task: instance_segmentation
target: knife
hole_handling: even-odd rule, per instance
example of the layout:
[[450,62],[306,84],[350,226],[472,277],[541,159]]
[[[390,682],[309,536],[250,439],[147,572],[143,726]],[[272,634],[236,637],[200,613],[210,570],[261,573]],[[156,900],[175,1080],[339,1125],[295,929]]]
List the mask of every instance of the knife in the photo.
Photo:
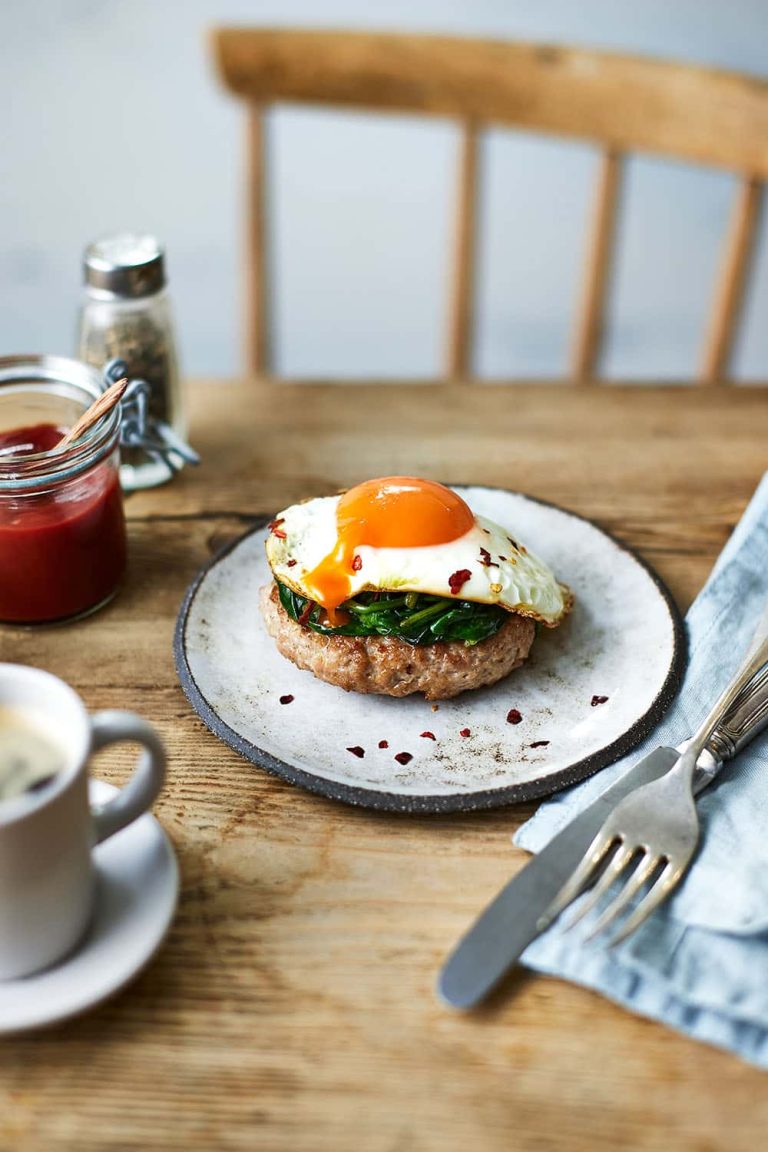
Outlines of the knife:
[[[438,980],[438,994],[452,1007],[469,1008],[482,1001],[547,925],[542,923],[543,915],[614,807],[631,791],[669,772],[686,747],[685,741],[676,747],[661,747],[651,752],[565,827],[509,881],[477,919],[444,964]],[[700,757],[693,789],[696,795],[714,779],[722,763],[730,759],[768,724],[768,665],[759,672],[736,701]]]

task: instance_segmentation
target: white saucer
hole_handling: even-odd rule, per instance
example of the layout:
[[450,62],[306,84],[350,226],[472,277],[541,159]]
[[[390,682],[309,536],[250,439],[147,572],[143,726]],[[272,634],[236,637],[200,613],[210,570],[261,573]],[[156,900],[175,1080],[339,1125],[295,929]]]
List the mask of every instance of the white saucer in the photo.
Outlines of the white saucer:
[[[88,933],[77,949],[56,965],[26,978],[0,981],[0,1034],[14,1033],[56,1023],[90,1008],[119,990],[146,965],[165,937],[175,912],[180,885],[177,860],[165,832],[153,816],[146,814],[94,850],[97,878],[94,917]],[[93,803],[104,803],[117,789],[102,781],[92,780],[90,793]]]

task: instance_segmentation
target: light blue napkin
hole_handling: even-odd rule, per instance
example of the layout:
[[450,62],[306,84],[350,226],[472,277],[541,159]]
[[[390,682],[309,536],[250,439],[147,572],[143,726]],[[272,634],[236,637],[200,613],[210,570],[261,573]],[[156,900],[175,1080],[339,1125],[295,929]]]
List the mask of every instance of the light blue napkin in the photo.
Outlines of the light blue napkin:
[[[664,1022],[696,1038],[726,1048],[768,1069],[768,729],[723,769],[698,802],[702,826],[701,850],[679,891],[633,937],[611,950],[585,939],[589,924],[564,932],[556,925],[525,950],[523,964],[591,987],[636,1012]],[[515,837],[516,844],[534,852],[644,755],[660,745],[674,746],[692,733],[740,663],[768,598],[768,477],[767,473],[687,617],[689,664],[681,692],[658,728],[632,754],[543,806]]]

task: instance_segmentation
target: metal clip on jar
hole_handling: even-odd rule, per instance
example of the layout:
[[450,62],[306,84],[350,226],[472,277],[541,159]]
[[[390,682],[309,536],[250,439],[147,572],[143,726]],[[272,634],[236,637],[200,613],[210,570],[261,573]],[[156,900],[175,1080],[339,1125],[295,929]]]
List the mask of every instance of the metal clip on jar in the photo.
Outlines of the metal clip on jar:
[[126,536],[119,473],[120,405],[101,418],[79,441],[59,451],[55,446],[63,434],[103,391],[99,372],[77,361],[52,356],[0,357],[0,622],[38,624],[75,618],[92,612],[113,598],[126,567]]
[[[183,440],[185,433],[170,303],[166,286],[163,250],[152,236],[125,233],[97,241],[86,249],[84,261],[85,295],[80,315],[79,356],[88,364],[100,370],[109,362],[119,358],[126,363],[129,375],[146,383],[148,390],[148,417],[156,426],[169,429]],[[163,483],[174,474],[161,459],[124,442],[121,454],[121,479],[125,490],[152,487]]]

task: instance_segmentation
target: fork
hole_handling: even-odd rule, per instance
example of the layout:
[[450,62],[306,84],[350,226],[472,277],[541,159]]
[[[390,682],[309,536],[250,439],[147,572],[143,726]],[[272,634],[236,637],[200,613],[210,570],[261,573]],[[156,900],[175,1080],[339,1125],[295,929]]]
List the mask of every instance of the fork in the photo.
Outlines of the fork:
[[601,865],[613,849],[613,854],[587,897],[566,926],[571,927],[591,911],[619,878],[625,875],[625,883],[604,908],[588,935],[590,939],[617,921],[647,884],[649,888],[608,943],[613,946],[634,932],[674,889],[684,874],[696,850],[700,832],[698,815],[693,796],[693,780],[697,759],[725,714],[768,661],[768,611],[766,606],[741,666],[692,737],[686,742],[681,756],[669,772],[659,779],[638,788],[617,805],[608,817],[573,873],[542,917],[540,928],[548,927],[593,881]]

